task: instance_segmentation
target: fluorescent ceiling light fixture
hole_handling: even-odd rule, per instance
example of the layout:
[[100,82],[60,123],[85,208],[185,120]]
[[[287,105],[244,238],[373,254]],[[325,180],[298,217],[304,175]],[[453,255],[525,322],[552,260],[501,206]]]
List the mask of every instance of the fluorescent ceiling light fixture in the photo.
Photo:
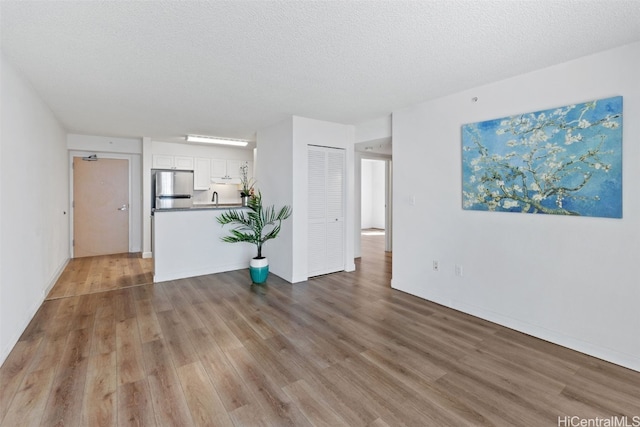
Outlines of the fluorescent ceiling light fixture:
[[188,142],[210,143],[215,144],[219,144],[239,146],[243,146],[243,147],[248,145],[248,141],[231,139],[222,138],[206,136],[198,135],[187,135],[186,140]]

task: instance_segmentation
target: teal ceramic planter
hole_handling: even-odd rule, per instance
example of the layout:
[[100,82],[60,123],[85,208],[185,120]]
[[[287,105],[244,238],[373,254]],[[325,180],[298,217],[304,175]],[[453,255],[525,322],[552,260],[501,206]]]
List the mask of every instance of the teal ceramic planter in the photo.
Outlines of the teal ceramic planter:
[[253,258],[250,262],[249,270],[251,278],[253,283],[258,284],[264,283],[267,279],[269,271],[269,265],[266,257],[261,259]]

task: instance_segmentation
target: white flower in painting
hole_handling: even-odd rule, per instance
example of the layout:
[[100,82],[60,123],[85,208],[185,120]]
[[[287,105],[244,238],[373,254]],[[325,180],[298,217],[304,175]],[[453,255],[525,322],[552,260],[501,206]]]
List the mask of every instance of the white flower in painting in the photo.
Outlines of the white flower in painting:
[[546,183],[549,183],[553,181],[553,176],[547,173],[544,173],[540,174],[540,179]]
[[538,184],[534,182],[533,184],[532,182],[531,189],[534,191],[540,191],[541,189]]
[[500,187],[504,187],[505,183],[504,185],[504,181],[500,180],[497,180],[496,183],[497,186]]
[[482,193],[485,191],[486,187],[482,184],[481,184],[476,187],[479,192]]
[[508,120],[503,120],[500,122],[500,126],[508,126],[510,123],[510,121]]
[[548,140],[549,138],[544,131],[540,130],[536,130],[532,136],[531,138],[531,142],[543,142]]
[[592,125],[591,124],[589,121],[588,121],[584,119],[581,119],[578,124],[578,127],[582,129],[586,128]]
[[514,184],[513,186],[513,190],[517,192],[522,192],[522,188],[517,184]]
[[480,171],[482,168],[483,167],[477,165],[473,167],[473,171],[476,172]]
[[514,208],[519,206],[519,204],[517,201],[505,200],[503,204],[503,208],[507,209]]
[[476,181],[476,176],[474,175],[472,175],[469,180],[470,183],[475,183]]
[[573,135],[572,136],[571,132],[567,132],[567,133],[565,136],[565,145],[570,145],[576,142],[582,141],[583,138],[581,134]]
[[593,165],[596,170],[598,170],[602,168],[602,165],[600,163],[596,163]]
[[538,202],[542,201],[544,197],[540,194],[539,193],[534,195],[533,194],[532,199],[537,202]]
[[496,130],[496,134],[498,135],[502,135],[506,133],[507,131],[507,130],[503,128],[499,128],[501,129]]
[[548,162],[548,168],[553,169],[559,169],[562,165],[562,163],[560,162]]
[[602,126],[606,128],[613,129],[614,129],[618,128],[619,124],[617,122],[607,121],[602,123]]
[[510,140],[505,144],[509,147],[515,147],[517,145],[517,141],[515,140]]

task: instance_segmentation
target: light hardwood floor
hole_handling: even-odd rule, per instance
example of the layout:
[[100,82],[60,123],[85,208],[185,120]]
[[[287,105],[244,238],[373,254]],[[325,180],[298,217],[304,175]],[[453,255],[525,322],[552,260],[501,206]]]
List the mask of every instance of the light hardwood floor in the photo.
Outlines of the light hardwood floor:
[[63,297],[76,296],[124,288],[146,284],[151,284],[153,280],[153,264],[152,259],[142,259],[139,254],[117,254],[104,256],[86,257],[71,259],[63,273],[49,293],[46,299],[55,299]]
[[292,286],[272,274],[265,289],[252,287],[246,270],[46,300],[0,370],[0,419],[3,426],[43,425],[234,426],[453,426],[476,425],[521,426],[558,426],[558,417],[575,416],[585,418],[640,415],[640,374],[390,289],[391,255],[382,251],[381,236],[363,236],[363,256],[356,272],[331,274]]

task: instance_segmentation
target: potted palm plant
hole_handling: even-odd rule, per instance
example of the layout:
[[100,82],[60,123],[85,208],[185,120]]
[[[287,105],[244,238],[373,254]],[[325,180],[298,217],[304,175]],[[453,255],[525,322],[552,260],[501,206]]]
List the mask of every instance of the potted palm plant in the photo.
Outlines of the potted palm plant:
[[254,243],[257,248],[257,256],[250,261],[250,273],[253,283],[260,284],[266,281],[269,271],[268,259],[262,255],[262,248],[266,241],[276,238],[281,229],[282,221],[288,218],[292,212],[291,206],[285,205],[277,211],[273,205],[263,208],[261,192],[258,192],[249,198],[247,209],[226,211],[217,218],[217,222],[223,225],[234,224],[235,228],[230,230],[231,234],[222,238],[223,242],[234,243],[241,242]]

